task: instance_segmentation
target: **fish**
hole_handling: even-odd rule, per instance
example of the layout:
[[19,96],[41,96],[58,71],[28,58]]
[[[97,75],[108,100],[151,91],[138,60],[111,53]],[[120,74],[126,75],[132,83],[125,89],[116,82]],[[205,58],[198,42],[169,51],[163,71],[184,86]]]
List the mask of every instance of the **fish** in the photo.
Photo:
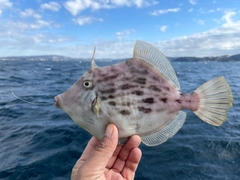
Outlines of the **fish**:
[[117,64],[103,67],[98,67],[94,61],[95,49],[93,54],[90,69],[83,74],[81,78],[74,83],[70,88],[61,94],[55,96],[55,105],[65,111],[75,123],[98,139],[102,140],[107,124],[114,124],[118,129],[119,144],[124,144],[131,135],[139,135],[143,143],[148,146],[156,146],[165,142],[179,131],[185,122],[186,114],[183,109],[191,110],[194,113],[203,121],[214,126],[220,126],[228,119],[227,112],[232,107],[233,101],[233,97],[231,89],[226,80],[223,76],[218,77],[211,80],[198,87],[194,92],[187,94],[181,92],[179,82],[175,72],[170,62],[162,53],[162,52],[152,45],[143,41],[137,40],[133,49],[133,57]]

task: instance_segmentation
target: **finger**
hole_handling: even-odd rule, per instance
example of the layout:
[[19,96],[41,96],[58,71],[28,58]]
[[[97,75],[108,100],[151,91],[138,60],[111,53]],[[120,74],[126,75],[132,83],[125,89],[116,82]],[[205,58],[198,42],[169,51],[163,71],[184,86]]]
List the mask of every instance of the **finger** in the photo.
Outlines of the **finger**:
[[110,169],[110,167],[111,169],[116,160],[118,156],[118,155],[121,150],[123,146],[124,145],[118,145],[112,156],[107,165],[106,168]]
[[111,158],[117,146],[118,138],[118,132],[116,126],[112,124],[109,124],[107,127],[105,134],[102,140],[101,140],[93,151],[91,155],[86,161],[83,166],[90,167],[92,168],[90,169],[100,170],[104,170],[107,164]]
[[130,138],[125,145],[124,145],[119,153],[119,154],[113,166],[111,167],[114,169],[118,172],[121,172],[125,166],[125,164],[127,160],[129,157],[130,153],[132,150],[132,149],[136,148],[140,145],[141,141],[141,138],[139,136],[135,135],[131,137]]
[[123,177],[124,178],[129,179],[133,179],[137,168],[141,158],[142,154],[141,150],[139,148],[135,148],[130,152],[129,156],[121,173]]

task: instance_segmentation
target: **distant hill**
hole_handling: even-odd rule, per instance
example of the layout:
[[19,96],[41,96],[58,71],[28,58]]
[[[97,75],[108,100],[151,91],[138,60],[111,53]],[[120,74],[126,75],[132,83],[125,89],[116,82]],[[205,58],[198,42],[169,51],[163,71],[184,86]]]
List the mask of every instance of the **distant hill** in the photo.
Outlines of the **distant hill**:
[[189,62],[204,61],[217,61],[221,62],[232,61],[239,61],[240,63],[240,54],[236,54],[238,55],[227,56],[227,55],[222,56],[208,57],[200,57],[202,58],[198,57],[179,57],[171,60],[174,62],[174,61],[181,62]]
[[18,56],[4,57],[0,57],[0,60],[22,60],[37,61],[60,61],[75,60],[81,60],[78,58],[79,59],[75,58],[72,58],[64,56],[52,55],[41,55],[37,56]]
[[[20,60],[39,61],[89,61],[92,59],[88,58],[73,58],[64,56],[54,55],[40,55],[38,56],[18,56],[4,57],[0,57],[0,60]],[[237,54],[235,55],[230,56],[226,55],[222,56],[218,56],[210,57],[212,56],[206,57],[168,57],[169,60],[173,62],[187,62],[206,61],[217,61],[221,62],[232,61],[239,61],[240,63],[240,54]],[[96,59],[96,61],[114,61],[114,59],[101,59]],[[125,60],[123,59],[115,59],[116,60]]]

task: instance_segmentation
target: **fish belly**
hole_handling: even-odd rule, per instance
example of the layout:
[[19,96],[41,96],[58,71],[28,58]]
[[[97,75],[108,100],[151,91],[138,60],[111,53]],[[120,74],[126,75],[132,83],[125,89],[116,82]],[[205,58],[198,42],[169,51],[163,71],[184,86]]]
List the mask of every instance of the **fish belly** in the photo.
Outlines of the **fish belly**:
[[[102,104],[103,109],[102,110],[103,115],[103,119],[108,119],[108,123],[112,123],[116,125],[119,131],[119,138],[129,137],[130,136],[136,134],[141,136],[145,136],[153,133],[158,131],[162,129],[170,123],[178,113],[181,107],[177,107],[170,102],[166,103],[160,102],[151,105],[142,103],[136,103],[138,102],[142,102],[142,98],[134,98],[134,96],[129,96],[131,97],[125,96],[129,98],[118,98],[105,101],[105,104]],[[113,104],[114,101],[114,106],[110,106],[109,104]]]

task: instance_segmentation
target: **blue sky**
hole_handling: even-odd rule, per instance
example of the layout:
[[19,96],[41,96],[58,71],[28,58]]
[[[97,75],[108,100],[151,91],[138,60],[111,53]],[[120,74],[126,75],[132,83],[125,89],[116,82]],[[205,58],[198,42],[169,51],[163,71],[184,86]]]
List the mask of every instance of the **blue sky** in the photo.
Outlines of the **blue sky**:
[[57,1],[41,0],[32,1],[28,0],[0,0],[0,56],[43,55],[61,55],[78,58],[91,58],[94,46],[96,46],[96,58],[126,58],[132,56],[132,49],[135,42],[138,39],[146,41],[156,46],[167,56],[175,57],[182,56],[196,56],[201,57],[206,56],[229,55],[240,53],[240,5],[239,0],[134,0],[61,0]]

